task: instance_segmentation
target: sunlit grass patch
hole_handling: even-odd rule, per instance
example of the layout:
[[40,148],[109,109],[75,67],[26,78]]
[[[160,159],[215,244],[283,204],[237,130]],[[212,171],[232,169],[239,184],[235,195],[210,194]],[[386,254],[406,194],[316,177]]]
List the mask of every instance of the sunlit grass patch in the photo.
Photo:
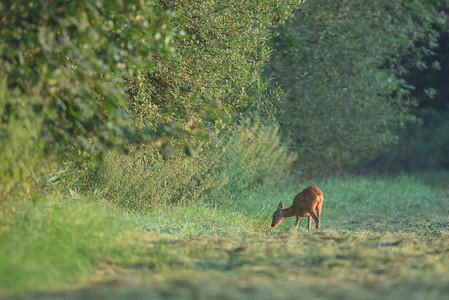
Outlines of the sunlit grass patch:
[[147,232],[181,235],[211,234],[218,236],[229,236],[247,233],[253,233],[263,229],[263,225],[258,215],[250,216],[234,209],[229,209],[223,206],[217,206],[199,203],[193,204],[191,203],[178,206],[169,207],[135,214],[135,221],[137,225],[137,229]]
[[59,287],[78,281],[81,277],[90,275],[99,261],[111,254],[118,245],[117,238],[118,234],[132,228],[132,223],[127,215],[110,206],[106,203],[95,199],[82,197],[75,199],[61,199],[55,198],[39,204],[28,203],[14,207],[15,211],[2,221],[0,236],[0,291],[20,291],[32,289],[47,289]]
[[[428,184],[429,179],[426,174],[417,174],[413,175],[403,175],[395,177],[352,177],[334,178],[316,181],[311,181],[306,184],[289,185],[285,189],[280,188],[261,195],[250,197],[250,204],[246,204],[248,211],[255,211],[257,206],[263,208],[265,218],[270,216],[280,201],[284,202],[286,206],[291,205],[294,195],[310,184],[319,186],[324,193],[324,201],[321,220],[322,224],[322,230],[335,230],[341,232],[363,231],[380,233],[385,232],[416,234],[445,234],[449,232],[449,201],[445,192],[446,186],[444,181],[433,179],[429,181],[435,182],[434,186]],[[294,223],[294,217],[283,222],[277,230],[284,231],[292,227]],[[308,222],[302,219],[299,225],[300,229],[304,228]]]

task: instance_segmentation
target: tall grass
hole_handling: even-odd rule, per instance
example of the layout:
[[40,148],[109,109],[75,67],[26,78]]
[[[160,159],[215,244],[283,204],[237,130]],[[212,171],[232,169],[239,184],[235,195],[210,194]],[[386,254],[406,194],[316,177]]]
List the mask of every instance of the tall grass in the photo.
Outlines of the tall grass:
[[30,196],[30,192],[33,182],[30,178],[32,174],[33,169],[42,155],[43,148],[40,133],[42,122],[42,117],[36,114],[30,107],[42,105],[42,100],[37,96],[18,96],[13,93],[7,92],[5,76],[0,76],[0,175],[0,205],[8,200],[12,202],[21,202]]
[[237,128],[236,132],[231,137],[225,148],[224,154],[220,159],[214,174],[225,174],[228,181],[222,188],[211,195],[216,203],[223,203],[230,206],[237,199],[243,196],[249,191],[253,191],[260,187],[268,188],[279,185],[289,178],[289,173],[290,167],[295,159],[295,155],[289,154],[278,138],[278,128],[273,128],[264,126],[256,122],[251,126],[247,121]]
[[192,157],[179,153],[175,156],[164,157],[152,150],[137,150],[129,155],[119,154],[115,152],[111,152],[106,155],[103,165],[97,169],[93,177],[94,188],[99,190],[107,199],[124,207],[135,210],[153,207],[163,207],[174,203],[199,202],[209,202],[230,204],[245,191],[269,186],[279,182],[286,176],[289,167],[294,159],[280,143],[276,129],[256,123],[252,125],[245,123],[239,126],[223,147],[212,150],[203,150],[199,155]]

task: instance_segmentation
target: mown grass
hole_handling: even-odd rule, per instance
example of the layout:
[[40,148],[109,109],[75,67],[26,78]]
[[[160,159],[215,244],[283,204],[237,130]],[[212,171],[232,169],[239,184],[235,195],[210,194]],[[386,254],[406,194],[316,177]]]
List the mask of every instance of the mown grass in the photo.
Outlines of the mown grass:
[[[2,223],[0,250],[0,279],[1,295],[8,295],[16,299],[130,299],[187,299],[210,298],[233,299],[295,299],[309,297],[324,299],[441,299],[449,295],[449,214],[448,173],[430,173],[408,176],[362,178],[354,177],[322,180],[305,184],[294,184],[267,191],[249,193],[230,206],[215,206],[204,204],[193,204],[131,214],[126,213],[95,199],[87,198],[50,202],[17,209],[15,218]],[[288,219],[274,230],[269,229],[270,217],[280,200],[290,206],[293,196],[311,183],[322,187],[325,196],[322,218],[322,231],[307,233],[305,219],[301,221],[298,231],[294,231],[294,219]]]

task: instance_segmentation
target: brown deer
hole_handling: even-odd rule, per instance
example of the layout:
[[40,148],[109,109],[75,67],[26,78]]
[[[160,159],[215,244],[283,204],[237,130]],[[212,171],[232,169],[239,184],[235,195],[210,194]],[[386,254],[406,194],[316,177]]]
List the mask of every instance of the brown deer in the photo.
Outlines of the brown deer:
[[293,204],[288,208],[284,209],[284,204],[280,202],[276,211],[274,212],[271,227],[273,228],[280,224],[284,219],[294,216],[296,216],[295,228],[297,228],[299,221],[301,217],[308,217],[308,231],[312,230],[311,229],[311,218],[313,218],[316,224],[316,229],[319,230],[320,228],[320,220],[321,212],[323,201],[323,193],[318,187],[314,186],[310,186],[299,193],[294,197]]

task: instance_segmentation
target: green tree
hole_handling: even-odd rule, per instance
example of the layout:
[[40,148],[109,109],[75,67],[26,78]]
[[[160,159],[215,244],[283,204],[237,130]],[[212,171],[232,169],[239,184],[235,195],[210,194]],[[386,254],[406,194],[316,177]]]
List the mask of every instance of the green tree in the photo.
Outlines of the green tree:
[[174,40],[175,55],[164,59],[160,57],[155,68],[140,76],[136,76],[130,79],[128,92],[132,101],[132,108],[142,120],[154,130],[183,133],[181,140],[197,140],[209,134],[211,129],[216,133],[227,132],[235,125],[237,119],[259,116],[274,123],[276,114],[274,102],[280,99],[280,91],[270,91],[267,81],[261,78],[261,70],[269,58],[270,49],[267,43],[274,34],[274,29],[288,18],[298,1],[284,0],[242,1],[238,0],[224,1],[213,0],[201,1],[181,0],[183,1],[158,1],[165,11],[178,11],[178,16],[170,19],[171,24],[178,31],[183,33],[184,37]]
[[[80,1],[15,1],[5,0],[0,2],[0,69],[6,74],[7,94],[39,95],[41,101],[29,108],[39,115],[43,115],[42,136],[45,140],[46,151],[64,152],[71,146],[98,154],[122,138],[136,138],[134,129],[127,124],[127,117],[122,108],[128,103],[122,78],[153,68],[155,54],[170,53],[172,34],[168,26],[168,13],[161,10],[159,6],[147,1],[100,1],[96,0]],[[4,110],[1,114],[9,114]]]
[[299,155],[297,170],[309,175],[338,170],[353,164],[360,158],[372,156],[397,139],[392,129],[413,118],[408,109],[416,103],[408,94],[413,87],[402,78],[411,67],[428,68],[423,59],[433,53],[429,46],[438,38],[432,24],[439,21],[438,15],[426,1],[394,1],[316,0],[305,3],[283,29],[281,35],[273,41],[275,50],[268,72],[285,91],[285,100],[281,106],[285,113],[281,118],[282,132],[290,139],[292,147]]
[[0,5],[0,69],[2,73],[0,80],[0,172],[0,198],[28,175],[34,164],[44,152],[64,156],[68,150],[77,150],[96,155],[113,146],[139,141],[147,136],[131,123],[124,109],[128,103],[123,77],[138,74],[142,70],[149,70],[155,65],[154,58],[157,52],[158,57],[171,54],[171,43],[174,33],[168,25],[170,11],[166,12],[152,2],[135,0],[125,1],[114,0],[105,2],[96,0],[78,1],[55,0],[51,1],[1,0]]

